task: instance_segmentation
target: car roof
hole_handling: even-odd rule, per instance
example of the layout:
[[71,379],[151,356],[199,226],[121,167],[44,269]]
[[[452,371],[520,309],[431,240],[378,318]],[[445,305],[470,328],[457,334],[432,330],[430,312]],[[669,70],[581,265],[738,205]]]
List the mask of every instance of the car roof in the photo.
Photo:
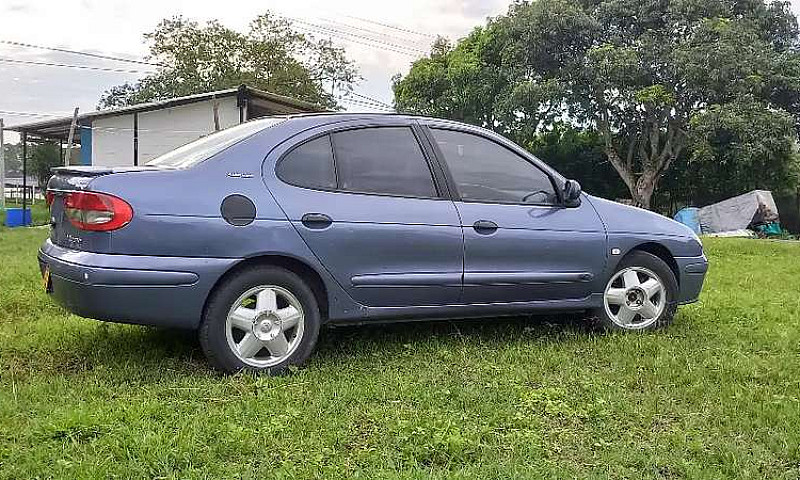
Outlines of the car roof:
[[468,125],[463,123],[447,119],[443,119],[418,115],[398,113],[380,113],[358,112],[312,112],[308,113],[290,114],[285,116],[288,120],[297,119],[319,119],[321,125],[322,124],[353,120],[399,120],[397,119],[405,120],[428,121],[440,123],[448,123],[460,125]]

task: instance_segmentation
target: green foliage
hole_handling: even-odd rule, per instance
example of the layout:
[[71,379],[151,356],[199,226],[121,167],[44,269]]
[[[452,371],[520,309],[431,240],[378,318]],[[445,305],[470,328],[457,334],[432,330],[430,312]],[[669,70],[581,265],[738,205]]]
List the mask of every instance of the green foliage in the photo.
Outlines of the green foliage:
[[6,144],[2,146],[4,153],[4,161],[6,176],[21,176],[22,172],[21,151],[20,144]]
[[161,64],[157,71],[132,84],[127,83],[108,90],[100,100],[100,108],[115,107],[236,87],[242,84],[307,101],[328,108],[336,108],[335,92],[349,91],[358,77],[353,63],[345,57],[344,50],[335,46],[328,40],[318,40],[294,30],[290,21],[266,12],[252,21],[246,34],[228,28],[214,20],[204,25],[179,17],[163,20],[154,31],[144,36],[150,44],[149,60]]
[[37,179],[41,190],[46,189],[47,183],[52,175],[51,168],[62,166],[62,160],[60,156],[60,149],[58,144],[50,142],[41,142],[30,147],[29,170]]
[[529,151],[546,162],[566,177],[579,181],[584,191],[601,197],[614,199],[625,196],[626,188],[608,161],[604,149],[604,143],[599,133],[591,130],[581,130],[567,125],[557,124],[553,130],[539,134],[527,143],[521,144]]
[[[514,3],[507,14],[493,19],[454,46],[435,50],[430,57],[416,61],[408,75],[394,79],[395,103],[401,109],[458,119],[496,130],[526,145],[532,142],[535,136],[552,128],[553,123],[568,120],[578,127],[598,131],[603,141],[605,153],[637,204],[648,207],[658,183],[692,142],[689,132],[691,119],[717,106],[735,103],[742,98],[752,98],[762,114],[783,111],[800,118],[800,59],[797,21],[786,2],[711,0],[541,0]],[[781,150],[796,135],[777,128],[788,137],[775,140]],[[753,109],[743,123],[755,121]],[[789,158],[775,151],[774,160]],[[718,159],[730,155],[720,151]]]
[[600,334],[578,318],[553,316],[324,329],[309,366],[285,377],[221,376],[208,369],[193,333],[104,323],[70,315],[44,294],[35,253],[48,229],[0,229],[0,447],[0,479],[57,478],[383,478],[434,479],[623,478],[796,479],[800,474],[800,429],[794,427],[800,415],[800,301],[796,288],[800,270],[800,244],[736,239],[703,239],[712,267],[699,303],[681,308],[672,327],[654,334]]
[[794,118],[786,112],[770,109],[752,98],[742,97],[728,104],[711,106],[705,111],[692,119],[691,130],[693,137],[693,149],[687,173],[703,184],[696,187],[703,189],[707,199],[717,201],[730,196],[732,192],[744,192],[756,189],[769,189],[779,193],[798,185],[798,158],[793,137]]

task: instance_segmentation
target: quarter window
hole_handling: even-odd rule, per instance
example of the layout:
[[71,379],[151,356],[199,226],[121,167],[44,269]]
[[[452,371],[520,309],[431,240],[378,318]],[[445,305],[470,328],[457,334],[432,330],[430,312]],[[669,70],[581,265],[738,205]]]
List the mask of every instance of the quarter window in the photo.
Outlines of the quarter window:
[[336,188],[336,182],[332,149],[330,137],[326,135],[301,145],[289,153],[278,165],[277,174],[280,179],[290,184],[307,188],[332,189]]
[[407,127],[381,127],[350,130],[332,134],[339,182],[338,188],[343,191],[418,197],[436,197],[436,192],[430,169],[419,144],[412,130]]
[[528,160],[503,146],[490,140],[468,133],[442,129],[430,129],[444,157],[462,199],[466,201],[524,204],[555,204],[558,200],[551,179],[539,168]]

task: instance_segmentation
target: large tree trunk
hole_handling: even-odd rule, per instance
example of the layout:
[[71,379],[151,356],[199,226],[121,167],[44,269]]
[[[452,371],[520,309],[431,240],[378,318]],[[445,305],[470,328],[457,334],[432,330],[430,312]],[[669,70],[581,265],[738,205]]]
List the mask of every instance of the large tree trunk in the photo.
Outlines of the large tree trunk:
[[657,178],[652,178],[652,172],[644,172],[638,176],[633,170],[631,162],[623,161],[614,147],[607,145],[605,150],[610,162],[622,179],[629,191],[634,205],[641,208],[650,209],[651,199],[657,183]]
[[[654,123],[650,129],[633,138],[616,139],[613,133],[606,122],[600,122],[599,128],[605,142],[605,150],[610,162],[620,176],[630,192],[633,204],[641,208],[650,209],[653,194],[661,177],[680,152],[685,141],[683,133],[679,127],[672,123],[668,124],[664,138],[658,124]],[[618,148],[620,142],[624,151],[624,158]]]

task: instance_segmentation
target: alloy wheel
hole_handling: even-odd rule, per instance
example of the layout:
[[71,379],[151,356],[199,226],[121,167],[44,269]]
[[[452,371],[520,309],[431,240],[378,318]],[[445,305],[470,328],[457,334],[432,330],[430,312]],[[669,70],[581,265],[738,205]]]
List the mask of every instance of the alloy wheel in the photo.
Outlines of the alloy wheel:
[[664,311],[667,302],[666,289],[662,280],[653,271],[640,267],[627,267],[616,273],[608,283],[604,293],[604,304],[607,315],[617,325],[625,329],[636,330],[645,328],[656,322]]
[[226,333],[228,344],[234,354],[244,363],[259,368],[270,367],[285,361],[300,345],[304,329],[304,313],[300,302],[294,294],[284,288],[276,286],[258,286],[248,290],[235,301],[229,311],[226,321]]

